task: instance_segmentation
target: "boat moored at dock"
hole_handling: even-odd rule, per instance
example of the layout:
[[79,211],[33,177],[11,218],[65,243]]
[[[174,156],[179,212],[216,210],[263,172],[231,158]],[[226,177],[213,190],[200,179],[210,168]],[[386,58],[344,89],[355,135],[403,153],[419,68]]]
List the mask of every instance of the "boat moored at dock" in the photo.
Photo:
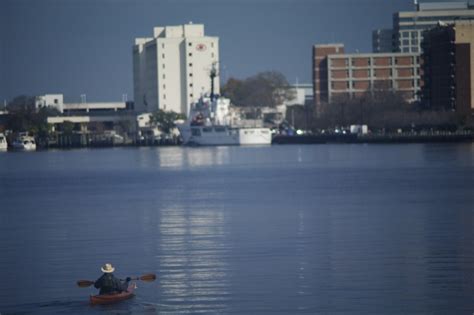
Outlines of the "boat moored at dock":
[[20,134],[12,143],[12,147],[17,150],[28,151],[32,151],[36,150],[36,142],[34,138],[30,136],[26,133],[20,133]]

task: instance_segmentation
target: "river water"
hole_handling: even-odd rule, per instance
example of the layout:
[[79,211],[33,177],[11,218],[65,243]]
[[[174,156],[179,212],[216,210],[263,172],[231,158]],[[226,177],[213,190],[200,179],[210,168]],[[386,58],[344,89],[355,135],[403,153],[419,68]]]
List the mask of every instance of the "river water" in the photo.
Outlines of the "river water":
[[[474,144],[359,145],[325,145],[249,147],[161,148],[126,148],[36,152],[32,153],[10,152],[0,154],[0,285],[0,314],[84,314],[233,313],[237,314],[360,313],[472,314],[474,310]],[[156,273],[156,282],[140,282],[134,299],[111,306],[89,306],[88,297],[95,289],[76,287],[75,282],[80,279],[94,280],[100,276],[100,268],[106,261],[113,264],[119,277]]]

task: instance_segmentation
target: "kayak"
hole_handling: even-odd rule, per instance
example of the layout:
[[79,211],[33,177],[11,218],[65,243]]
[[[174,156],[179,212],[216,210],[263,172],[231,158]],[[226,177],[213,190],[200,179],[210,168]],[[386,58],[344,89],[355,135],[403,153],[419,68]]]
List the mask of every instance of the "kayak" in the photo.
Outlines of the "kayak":
[[133,291],[136,287],[134,283],[133,283],[128,286],[128,287],[127,291],[124,291],[120,293],[110,294],[96,295],[90,296],[90,303],[93,305],[100,305],[118,303],[118,302],[132,298],[134,295]]

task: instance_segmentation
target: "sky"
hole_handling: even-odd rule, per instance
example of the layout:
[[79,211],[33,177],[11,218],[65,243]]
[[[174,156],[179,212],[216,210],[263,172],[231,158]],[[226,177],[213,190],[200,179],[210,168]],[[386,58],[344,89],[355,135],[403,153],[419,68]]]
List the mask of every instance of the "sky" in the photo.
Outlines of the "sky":
[[345,44],[346,52],[371,52],[371,30],[392,27],[392,13],[413,8],[413,0],[0,0],[0,99],[2,103],[20,95],[64,94],[65,102],[79,102],[81,94],[86,94],[88,102],[121,101],[123,93],[133,100],[133,82],[132,49],[135,37],[152,37],[153,26],[179,25],[191,22],[204,24],[206,35],[220,37],[221,81],[232,77],[242,79],[263,71],[281,71],[290,83],[311,83],[312,46],[316,44],[340,42]]

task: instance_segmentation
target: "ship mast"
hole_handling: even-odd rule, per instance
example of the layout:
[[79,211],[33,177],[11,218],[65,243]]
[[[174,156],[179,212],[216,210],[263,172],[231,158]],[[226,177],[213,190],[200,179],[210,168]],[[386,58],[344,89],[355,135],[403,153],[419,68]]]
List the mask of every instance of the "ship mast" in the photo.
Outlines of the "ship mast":
[[212,102],[213,101],[215,97],[214,88],[214,80],[217,75],[217,71],[215,65],[215,63],[213,63],[210,71],[211,85],[211,92],[210,97]]

